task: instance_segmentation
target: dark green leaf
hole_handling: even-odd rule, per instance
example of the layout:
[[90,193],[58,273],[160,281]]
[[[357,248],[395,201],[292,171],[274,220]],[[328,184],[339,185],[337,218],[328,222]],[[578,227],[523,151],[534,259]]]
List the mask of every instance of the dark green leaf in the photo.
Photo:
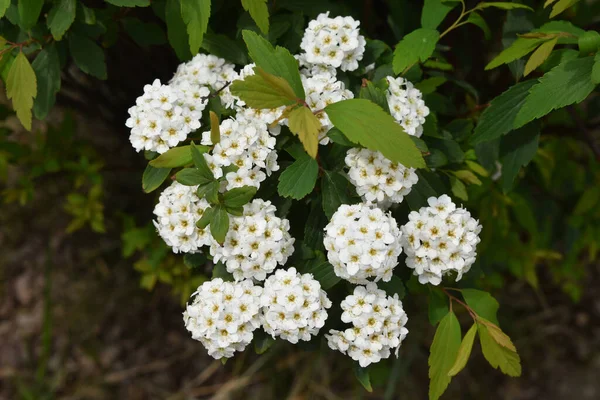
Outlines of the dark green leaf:
[[93,41],[87,37],[71,33],[68,37],[69,39],[69,47],[71,55],[76,65],[84,72],[100,79],[106,79],[107,77],[106,63],[105,59],[104,50]]
[[[219,262],[220,263],[215,264],[213,268],[212,279],[219,278],[223,279],[225,281],[233,281],[234,279],[231,273],[228,272],[225,265]],[[224,360],[228,360],[225,358],[221,358],[223,364],[225,364]]]
[[321,186],[323,207],[325,214],[330,219],[341,204],[349,204],[351,201],[347,191],[348,182],[346,178],[337,172],[324,170],[321,182]]
[[379,289],[384,290],[388,296],[392,297],[396,294],[398,294],[399,299],[402,300],[406,294],[406,290],[404,285],[401,279],[394,274],[389,282],[385,282],[381,280],[377,284]]
[[368,81],[363,81],[359,94],[358,98],[369,100],[378,105],[385,111],[388,112],[389,108],[385,91],[375,86],[372,82]]
[[143,174],[142,181],[142,188],[145,193],[149,193],[155,190],[166,180],[170,173],[171,168],[156,168],[148,164]]
[[393,67],[395,73],[400,74],[419,61],[424,62],[432,55],[440,35],[439,32],[433,29],[420,28],[405,36],[397,45],[394,52]]
[[201,176],[205,178],[206,182],[204,183],[214,180],[214,176],[203,155],[202,148],[197,146],[192,142],[190,147],[191,155],[192,160],[196,168],[199,172]]
[[[175,175],[177,182],[187,186],[205,185],[209,183],[214,180],[206,177],[201,171],[196,168],[184,168]],[[153,166],[150,163],[149,166]]]
[[219,181],[214,180],[210,182],[199,186],[197,190],[197,196],[200,198],[206,198],[207,201],[212,204],[218,204],[219,202],[218,195],[220,186]]
[[210,53],[239,65],[244,65],[248,64],[248,58],[245,49],[237,42],[224,35],[207,32],[204,37],[202,48]]
[[154,23],[149,23],[143,22],[136,18],[126,18],[121,21],[126,31],[137,44],[145,48],[155,45],[160,45],[166,43],[166,37],[162,28],[158,25]]
[[597,53],[594,59],[594,63],[591,75],[591,79],[594,84],[600,84],[600,53]]
[[430,150],[437,149],[441,150],[447,157],[450,163],[461,163],[465,160],[465,155],[459,144],[455,141],[451,139],[435,138],[427,138],[426,141]]
[[76,12],[76,6],[77,4],[75,0],[58,0],[49,11],[47,21],[48,26],[55,40],[61,40],[63,36],[75,20]]
[[499,304],[489,293],[474,289],[462,289],[461,292],[468,306],[474,310],[476,314],[498,325],[497,314]]
[[[192,156],[190,146],[186,144],[186,146],[177,147],[169,149],[168,151],[162,154],[150,162],[150,166],[151,165],[158,168],[173,168],[182,167],[187,165],[192,164]],[[205,146],[197,145],[195,147],[202,153],[208,152],[209,148]]]
[[212,218],[210,222],[210,230],[213,237],[219,244],[223,244],[226,236],[229,229],[229,217],[227,211],[222,206],[217,206],[213,214]]
[[207,261],[206,256],[202,253],[185,253],[183,259],[184,263],[187,267],[192,269],[197,268],[204,265]]
[[449,312],[442,319],[437,329],[430,349],[429,364],[429,376],[430,380],[429,391],[429,400],[437,400],[443,394],[451,380],[451,378],[448,374],[456,359],[461,342],[461,332],[460,325],[458,320],[453,312]]
[[33,27],[37,22],[41,12],[45,0],[18,0],[18,6],[19,24],[23,30],[27,31]]
[[32,64],[32,67],[36,74],[38,85],[37,95],[34,101],[33,110],[35,116],[39,119],[44,119],[55,103],[56,95],[60,89],[61,83],[61,76],[60,63],[57,51],[55,45],[52,43],[43,48],[41,52],[37,55]]
[[212,207],[208,207],[203,213],[200,219],[196,222],[196,226],[200,229],[205,229],[210,223],[212,219],[215,210],[216,209]]
[[4,17],[5,14],[8,8],[11,4],[11,0],[0,0],[0,18]]
[[374,151],[379,151],[388,159],[399,163],[407,167],[422,168],[425,164],[421,154],[408,135],[393,118],[380,107],[369,100],[361,99],[351,99],[342,101],[328,105],[325,110],[331,121],[350,141],[358,143]]
[[446,82],[447,78],[440,76],[435,76],[424,80],[416,84],[415,83],[415,88],[419,89],[423,94],[427,94],[435,92],[437,88]]
[[332,142],[348,147],[359,147],[358,145],[352,142],[338,129],[334,127],[328,131],[327,136]]
[[248,203],[257,192],[257,188],[252,186],[242,186],[244,187],[235,188],[228,191],[224,193],[223,198],[223,204],[227,207],[240,207]]
[[368,369],[366,368],[361,367],[358,363],[354,363],[354,368],[353,368],[355,375],[355,376],[360,383],[368,392],[372,392],[373,390],[372,386],[371,385],[369,373]]
[[107,2],[120,7],[146,7],[150,5],[150,0],[106,0]]
[[188,60],[192,56],[188,42],[188,35],[186,30],[186,26],[181,15],[181,8],[179,0],[167,0],[165,12],[168,39],[177,56],[181,60]]
[[298,159],[284,171],[279,177],[278,192],[281,196],[298,200],[309,194],[313,189],[317,179],[319,168],[318,163],[311,157],[307,153],[304,156]]
[[522,166],[526,166],[533,158],[536,152],[538,147],[540,128],[540,124],[535,121],[517,130],[513,131],[508,135],[502,138],[500,145],[500,160],[502,164],[502,174],[501,181],[503,190],[507,192],[512,189],[516,177]]
[[450,176],[450,182],[451,188],[453,195],[460,199],[464,201],[468,201],[468,193],[465,185],[461,180],[454,176]]
[[430,287],[428,299],[428,317],[430,322],[433,326],[437,325],[442,318],[448,314],[449,308],[448,302],[448,298],[445,294],[441,289],[437,288]]
[[275,340],[272,336],[261,330],[257,330],[254,336],[254,346],[256,354],[263,354],[270,349],[275,342]]
[[333,266],[326,261],[322,261],[314,260],[310,266],[306,269],[305,273],[310,273],[320,283],[323,290],[327,290],[337,284],[341,279],[336,275],[334,271]]
[[243,216],[243,207],[241,206],[236,207],[232,207],[225,205],[225,208],[228,213],[235,216]]

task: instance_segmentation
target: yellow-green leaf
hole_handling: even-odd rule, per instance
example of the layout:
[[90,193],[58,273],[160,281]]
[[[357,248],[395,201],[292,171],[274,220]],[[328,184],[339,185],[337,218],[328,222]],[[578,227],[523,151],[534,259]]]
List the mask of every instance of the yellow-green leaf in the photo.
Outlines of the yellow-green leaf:
[[517,351],[509,336],[502,331],[499,326],[482,317],[478,316],[477,318],[477,322],[486,326],[490,335],[494,340],[498,344],[510,350],[515,352]]
[[269,28],[269,14],[267,4],[267,0],[242,0],[242,5],[244,9],[250,13],[250,15],[260,29],[264,34],[268,34]]
[[287,105],[291,105],[297,102],[297,98],[288,82],[282,78],[268,73],[256,66],[255,70],[256,74],[247,77],[243,80],[235,81],[231,86],[231,93],[245,102],[248,106],[258,109],[269,109]]
[[219,119],[217,115],[214,111],[210,111],[211,134],[211,140],[212,144],[216,144],[220,142],[220,126]]
[[189,44],[192,55],[197,54],[202,44],[204,34],[206,33],[211,10],[211,0],[181,0],[181,15],[186,26],[189,37]]
[[30,63],[24,54],[21,51],[16,57],[10,69],[6,82],[6,90],[8,99],[12,99],[13,108],[16,112],[17,116],[23,125],[27,130],[31,130],[32,120],[32,110],[34,99],[37,94],[37,81],[35,73]]
[[499,368],[504,374],[515,377],[520,376],[522,371],[519,355],[514,351],[500,345],[493,339],[487,325],[478,322],[478,331],[483,354],[490,365],[494,368]]
[[552,18],[560,14],[568,8],[572,6],[578,2],[580,0],[561,0],[555,4],[552,9],[550,16],[550,18]]
[[473,324],[469,330],[465,335],[463,339],[459,348],[457,357],[452,367],[448,373],[448,375],[452,377],[458,374],[466,365],[470,356],[477,331],[477,325]]
[[456,359],[461,343],[461,335],[460,324],[454,313],[451,310],[440,322],[435,334],[433,342],[431,346],[429,360],[429,376],[430,380],[429,395],[429,400],[436,400],[443,394],[451,380],[451,378],[448,374]]
[[524,38],[522,37],[515,40],[509,47],[505,49],[486,66],[484,70],[489,70],[523,57],[533,51],[538,45],[547,40],[547,38]]
[[482,2],[477,5],[474,9],[482,9],[491,7],[505,10],[520,9],[526,9],[530,11],[534,10],[530,7],[523,4],[511,2]]
[[531,55],[528,61],[525,66],[524,72],[524,76],[526,76],[533,71],[538,67],[548,58],[555,46],[558,40],[558,37],[556,37],[548,41],[539,46]]
[[298,136],[306,151],[312,158],[316,158],[318,150],[319,135],[319,131],[321,127],[321,124],[319,120],[308,107],[299,107],[290,112],[288,119],[288,124],[291,131]]

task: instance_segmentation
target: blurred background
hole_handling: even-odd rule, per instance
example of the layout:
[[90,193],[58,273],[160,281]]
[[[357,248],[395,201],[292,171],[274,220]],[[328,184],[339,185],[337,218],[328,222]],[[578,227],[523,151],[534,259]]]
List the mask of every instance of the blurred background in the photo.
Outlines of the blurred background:
[[[427,318],[427,295],[412,294],[404,299],[410,332],[397,359],[391,357],[370,369],[374,392],[369,394],[357,383],[347,358],[316,341],[298,347],[278,342],[261,357],[251,347],[223,365],[209,357],[200,343],[189,338],[180,315],[191,292],[211,274],[207,269],[189,267],[162,243],[150,221],[158,193],[143,194],[140,181],[147,160],[132,150],[124,122],[143,86],[156,78],[168,81],[179,63],[162,32],[152,43],[142,43],[126,26],[130,16],[162,28],[163,22],[152,9],[135,9],[118,16],[99,40],[105,48],[108,79],[100,82],[67,63],[56,105],[45,122],[35,121],[32,133],[22,129],[5,97],[0,104],[0,399],[392,399],[427,399],[427,357],[434,331]],[[464,203],[484,226],[478,261],[469,278],[473,285],[490,291],[500,303],[499,321],[520,351],[524,376],[510,379],[488,366],[477,345],[465,370],[454,379],[442,399],[600,399],[600,285],[600,97],[596,91],[581,105],[552,114],[546,121],[534,161],[520,173],[514,192],[505,195],[492,178],[481,179],[483,184],[469,186],[469,200]],[[445,37],[443,50],[457,84],[444,86],[425,101],[438,114],[440,127],[458,117],[476,119],[482,106],[518,80],[518,64],[486,74],[482,68],[518,27],[529,30],[540,14],[490,11],[488,21],[493,37],[488,42],[476,26],[464,26]],[[293,22],[302,11],[307,19],[326,10],[360,19],[365,35],[393,44],[419,25],[420,2],[404,0],[343,1],[275,1],[280,11],[271,24],[281,26],[279,40],[296,53],[304,25]],[[212,12],[211,28],[234,37],[252,21],[235,0],[225,1]],[[584,1],[562,17],[587,30],[599,28],[599,4]],[[88,7],[103,10],[104,1],[85,1]]]

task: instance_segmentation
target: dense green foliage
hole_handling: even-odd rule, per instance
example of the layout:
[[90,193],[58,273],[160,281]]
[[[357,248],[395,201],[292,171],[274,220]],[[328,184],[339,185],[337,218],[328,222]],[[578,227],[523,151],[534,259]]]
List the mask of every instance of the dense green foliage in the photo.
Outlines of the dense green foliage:
[[[390,282],[378,284],[386,293],[419,297],[422,312],[436,328],[429,356],[430,399],[437,399],[467,363],[477,337],[488,364],[509,376],[519,376],[522,368],[516,346],[500,328],[499,303],[487,292],[501,289],[507,280],[522,279],[537,291],[540,273],[552,280],[577,302],[587,262],[595,261],[600,243],[600,153],[598,130],[600,66],[599,4],[583,1],[473,2],[458,0],[395,1],[141,0],[74,1],[0,0],[0,74],[16,117],[35,139],[28,145],[11,140],[12,128],[0,128],[0,181],[6,180],[7,170],[14,166],[26,171],[18,182],[11,182],[3,192],[3,201],[25,204],[34,195],[36,178],[66,172],[74,181],[65,200],[65,210],[73,217],[69,232],[88,226],[96,232],[105,232],[102,196],[102,157],[72,137],[73,125],[68,116],[61,125],[37,134],[34,119],[44,120],[55,106],[62,82],[71,67],[101,81],[110,78],[109,53],[119,40],[131,40],[152,54],[173,54],[183,62],[199,52],[215,54],[240,67],[254,61],[256,74],[231,84],[230,90],[253,109],[284,107],[289,122],[276,142],[282,168],[257,189],[247,186],[219,193],[220,180],[215,178],[202,155],[211,149],[199,144],[200,132],[190,134],[192,141],[161,154],[146,152],[147,167],[140,169],[143,192],[154,193],[172,179],[186,186],[198,186],[198,196],[211,203],[196,225],[207,228],[218,243],[224,242],[231,219],[255,196],[273,201],[280,216],[290,219],[296,250],[289,264],[314,275],[323,288],[349,292],[324,256],[323,228],[339,206],[360,201],[343,171],[346,150],[360,146],[381,152],[387,159],[418,169],[419,181],[401,204],[391,210],[400,224],[406,223],[408,213],[425,205],[428,197],[449,193],[483,224],[476,265],[456,287],[421,286],[401,260]],[[352,72],[338,72],[338,76],[356,97],[328,105],[322,110],[309,109],[295,58],[307,21],[328,10],[333,15],[352,15],[359,20],[368,45],[361,68]],[[157,235],[151,223],[138,225],[131,216],[122,216],[123,257],[133,257],[144,288],[151,289],[159,282],[171,285],[183,304],[201,282],[212,277],[231,278],[221,263],[213,265],[207,254],[173,255]],[[390,114],[385,94],[387,75],[402,76],[416,84],[430,110],[421,138],[408,135]],[[219,140],[218,124],[230,114],[216,102],[210,102],[202,121],[216,144]],[[370,373],[385,376],[390,371],[356,366],[355,375],[366,390],[372,390]],[[319,117],[325,111],[335,127],[327,134],[332,143],[319,147]],[[256,340],[256,353],[265,353],[274,342]],[[471,316],[472,324],[460,326],[458,314]],[[10,118],[12,113],[7,108],[1,117]]]

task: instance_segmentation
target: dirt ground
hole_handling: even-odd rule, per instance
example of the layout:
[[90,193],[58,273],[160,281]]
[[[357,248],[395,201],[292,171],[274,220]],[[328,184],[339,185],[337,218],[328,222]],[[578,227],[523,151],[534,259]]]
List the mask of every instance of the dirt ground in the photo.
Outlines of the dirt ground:
[[[382,399],[427,399],[427,349],[434,332],[423,317],[409,320],[411,332],[429,332],[425,337],[409,336],[397,361],[390,361],[392,372],[390,378],[369,395],[357,385],[347,362],[331,352],[300,350],[281,344],[259,358],[251,348],[225,365],[208,357],[200,344],[189,337],[183,326],[179,301],[164,285],[149,293],[139,287],[139,276],[129,261],[120,256],[120,226],[109,217],[119,211],[132,212],[147,219],[151,217],[152,197],[143,195],[138,185],[142,170],[141,162],[124,144],[126,140],[96,134],[96,146],[120,159],[120,169],[107,168],[105,173],[108,234],[96,234],[86,230],[70,235],[64,233],[69,220],[62,210],[64,182],[55,177],[42,180],[36,187],[36,197],[28,206],[3,205],[0,214],[0,399],[205,399],[340,399],[359,398]],[[545,302],[523,283],[513,282],[498,297],[506,320],[513,322],[506,326],[522,356],[524,376],[518,379],[508,378],[487,366],[479,350],[475,348],[467,368],[452,383],[443,399],[600,399],[600,303],[600,266],[590,265],[588,282],[580,303],[575,305],[542,277],[541,289]]]

